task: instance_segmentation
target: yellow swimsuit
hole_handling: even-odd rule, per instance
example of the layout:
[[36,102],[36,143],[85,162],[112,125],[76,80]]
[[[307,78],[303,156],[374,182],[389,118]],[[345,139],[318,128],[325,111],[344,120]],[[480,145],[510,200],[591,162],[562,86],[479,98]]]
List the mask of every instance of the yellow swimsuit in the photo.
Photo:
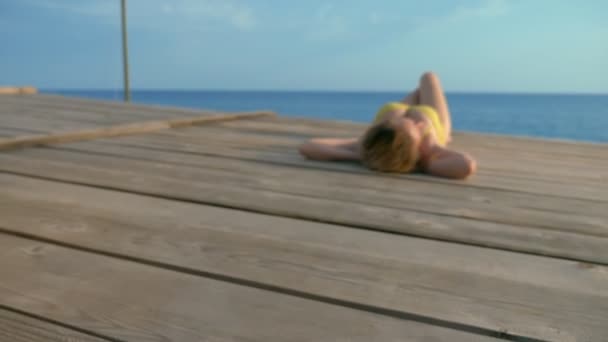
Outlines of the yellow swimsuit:
[[429,120],[431,124],[423,134],[426,136],[431,133],[431,129],[434,130],[437,141],[441,146],[445,146],[448,138],[445,128],[440,120],[437,111],[433,107],[426,105],[419,105],[411,106],[407,104],[399,102],[389,102],[380,108],[375,117],[374,122],[380,122],[388,112],[399,110],[407,111],[409,109],[414,109],[420,112]]

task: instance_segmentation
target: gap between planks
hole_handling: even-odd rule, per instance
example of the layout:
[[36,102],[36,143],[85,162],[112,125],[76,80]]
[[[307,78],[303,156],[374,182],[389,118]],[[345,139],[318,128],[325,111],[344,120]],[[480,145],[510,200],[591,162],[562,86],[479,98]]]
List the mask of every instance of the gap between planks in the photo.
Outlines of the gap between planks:
[[[402,317],[441,323],[441,319],[450,318],[462,323],[472,323],[459,313],[461,307],[478,313],[482,322],[506,319],[504,311],[525,304],[527,309],[510,318],[523,327],[505,326],[508,331],[517,331],[525,326],[539,334],[544,326],[556,326],[550,319],[577,318],[580,304],[587,311],[600,310],[592,305],[606,305],[606,282],[602,267],[580,267],[570,262],[403,237],[394,238],[389,235],[281,218],[276,218],[234,211],[231,216],[227,210],[74,186],[10,177],[14,179],[5,196],[14,196],[14,208],[6,207],[6,221],[12,228],[8,233],[137,261],[231,281],[239,281],[251,286],[279,286],[276,290],[287,288],[296,295],[313,292],[314,298],[331,302],[333,298],[344,305],[364,304],[370,310],[390,309],[384,314],[404,310]],[[430,314],[419,306],[429,300],[446,310],[443,314],[435,312],[436,321],[406,313],[417,309],[416,314]],[[535,311],[546,311],[542,322],[533,323]],[[354,301],[344,296],[349,295],[376,293],[373,297],[364,296]],[[71,207],[72,203],[79,203],[80,210],[68,213],[61,206]],[[19,215],[19,208],[37,213],[33,218]],[[178,231],[166,230],[172,222],[180,222]],[[574,311],[562,317],[560,305]],[[555,336],[572,333],[572,323],[569,328]],[[47,222],[34,228],[30,222]],[[428,299],[409,303],[412,297]],[[61,203],[54,206],[41,207],[46,203]],[[500,283],[510,291],[501,292]],[[130,209],[119,204],[131,203]],[[95,214],[98,210],[109,218]],[[429,286],[436,289],[425,294]],[[526,311],[531,311],[533,316],[526,317]],[[391,293],[402,288],[404,293]],[[451,287],[445,282],[451,277]],[[472,298],[462,303],[460,298]],[[40,191],[31,192],[30,187]],[[455,281],[461,278],[469,281]]]
[[[0,264],[9,270],[0,282],[0,300],[7,306],[66,323],[120,340],[139,341],[159,340],[196,341],[203,339],[265,342],[272,339],[277,340],[302,341],[331,340],[359,341],[405,339],[422,342],[427,340],[472,341],[488,342],[498,340],[491,337],[409,321],[278,293],[173,271],[127,260],[90,253],[53,244],[0,234]],[[65,284],[72,284],[69,291],[65,291]]]
[[14,342],[64,342],[68,341],[73,342],[124,342],[119,340],[104,336],[72,326],[30,313],[19,310],[0,304],[0,340]]
[[[13,173],[128,192],[263,213],[347,225],[354,227],[384,231],[468,244],[477,245],[598,263],[606,263],[605,239],[567,232],[540,230],[533,228],[453,218],[375,206],[372,212],[357,204],[329,199],[315,199],[236,184],[232,185],[203,180],[189,182],[183,181],[200,172],[195,169],[180,168],[177,174],[175,169],[167,169],[161,165],[130,161],[127,169],[120,171],[116,167],[125,163],[112,163],[113,167],[90,168],[101,160],[99,155],[89,161],[87,156],[80,157],[78,163],[63,164],[59,155],[46,161],[43,175],[35,171],[41,161],[35,162],[20,158],[9,158],[5,155],[0,157],[6,161],[2,169],[7,171],[9,166],[14,168]],[[148,172],[156,168],[169,176],[137,173],[138,165]],[[348,214],[360,209],[360,215]],[[30,154],[41,151],[30,150]]]

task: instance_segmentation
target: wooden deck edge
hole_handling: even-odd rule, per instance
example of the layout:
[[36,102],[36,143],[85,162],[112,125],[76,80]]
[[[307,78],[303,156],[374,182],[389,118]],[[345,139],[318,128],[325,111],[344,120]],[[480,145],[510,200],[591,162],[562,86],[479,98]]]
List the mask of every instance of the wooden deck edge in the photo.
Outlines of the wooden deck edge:
[[[81,103],[100,104],[114,106],[120,106],[144,109],[178,111],[187,115],[191,114],[195,115],[204,113],[215,114],[222,114],[222,112],[208,108],[199,108],[187,107],[176,105],[156,104],[137,102],[125,102],[115,100],[79,97],[75,95],[71,95],[51,93],[39,93],[35,87],[28,87],[33,89],[34,93],[26,93],[29,94],[36,94],[37,98],[58,100],[63,99],[74,101]],[[511,141],[522,143],[530,142],[535,143],[545,143],[586,146],[596,148],[604,148],[608,147],[608,141],[577,140],[573,139],[554,137],[523,135],[493,132],[485,132],[453,129],[453,134],[456,139],[466,137],[500,139],[505,142]],[[261,118],[262,121],[268,119],[277,120],[281,123],[302,123],[312,125],[316,125],[320,124],[343,128],[358,130],[364,130],[368,124],[367,122],[340,119],[318,118],[287,113],[274,113],[275,115],[265,118]],[[0,95],[7,94],[25,94],[12,92],[3,93],[3,89],[21,89],[26,87],[0,87]],[[273,112],[272,110],[266,109],[261,109],[256,112]]]
[[38,93],[38,89],[34,87],[30,86],[17,87],[11,86],[2,86],[4,87],[0,87],[0,95],[27,95],[36,94]]

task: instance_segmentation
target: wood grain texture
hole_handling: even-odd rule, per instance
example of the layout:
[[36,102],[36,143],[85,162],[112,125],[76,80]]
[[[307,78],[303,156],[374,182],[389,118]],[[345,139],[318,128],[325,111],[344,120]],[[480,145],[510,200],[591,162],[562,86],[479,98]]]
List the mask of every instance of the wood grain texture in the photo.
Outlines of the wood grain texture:
[[[45,123],[44,119],[51,119],[68,123],[83,123],[104,125],[155,120],[169,120],[187,117],[195,117],[225,114],[237,114],[224,111],[179,109],[166,107],[136,105],[131,103],[127,104],[97,105],[89,104],[85,106],[71,106],[61,102],[51,102],[31,103],[31,101],[20,101],[13,103],[6,103],[7,101],[0,99],[0,115],[5,119],[41,120],[37,122],[43,127]],[[272,112],[267,110],[253,110],[245,112]]]
[[[477,145],[500,151],[504,149],[531,152],[542,152],[548,155],[579,156],[606,156],[605,143],[599,143],[553,139],[545,139],[530,137],[522,137],[472,132],[464,132],[454,131],[455,142],[460,142],[470,147]],[[345,121],[331,121],[315,119],[284,117],[279,117],[252,123],[226,123],[219,126],[236,131],[256,133],[261,133],[267,135],[276,135],[301,137],[324,136],[331,136],[337,134],[345,136],[355,136],[362,133],[367,126],[365,123],[357,123]],[[374,116],[370,115],[370,122]]]
[[[221,111],[182,108],[165,106],[147,105],[137,104],[132,102],[126,103],[119,101],[113,101],[67,97],[56,95],[39,95],[23,97],[10,97],[0,98],[0,114],[15,114],[15,109],[19,110],[18,113],[28,117],[45,115],[49,117],[56,117],[76,122],[97,120],[101,119],[108,120],[121,120],[125,118],[131,121],[166,119],[188,116],[199,116],[207,114],[217,114]],[[258,110],[257,107],[251,110]]]
[[[356,136],[366,128],[363,124],[280,117],[253,121],[218,123],[210,127],[167,130],[160,133],[68,145],[58,149],[44,148],[0,153],[0,171],[121,190],[114,192],[5,175],[0,175],[0,228],[9,235],[0,235],[0,304],[76,324],[99,333],[127,340],[201,340],[201,333],[213,340],[269,340],[268,331],[279,326],[294,340],[328,340],[318,331],[329,330],[329,339],[374,340],[407,339],[413,333],[411,340],[474,340],[481,336],[406,321],[189,275],[220,276],[324,298],[402,313],[436,323],[445,322],[557,341],[599,341],[606,335],[607,282],[607,255],[608,145],[511,137],[456,132],[453,147],[471,152],[480,162],[479,174],[467,182],[455,182],[418,175],[388,175],[373,173],[355,164],[314,162],[300,158],[295,148],[305,139],[317,136]],[[0,97],[0,135],[96,128],[138,121],[209,115],[209,111],[129,104],[46,95]],[[9,236],[19,234],[177,268],[180,272],[138,264]],[[472,246],[470,244],[578,260],[568,261]],[[368,229],[420,236],[428,239],[376,232]],[[164,200],[150,196],[180,199],[191,203]]]
[[[608,165],[604,162],[593,163],[587,162],[568,161],[566,167],[547,164],[541,159],[530,160],[511,158],[509,164],[495,158],[495,152],[489,152],[487,157],[479,155],[475,156],[485,168],[481,167],[476,175],[468,181],[457,183],[470,187],[481,187],[489,189],[541,194],[553,196],[587,199],[608,202],[608,185],[603,181],[608,173]],[[121,143],[147,148],[176,152],[184,152],[194,154],[200,153],[239,159],[263,161],[270,163],[325,170],[354,173],[370,173],[360,165],[344,163],[317,162],[303,159],[297,152],[298,142],[292,142],[288,145],[277,143],[270,143],[250,137],[246,140],[242,140],[233,132],[215,132],[207,130],[198,132],[201,137],[138,137]],[[458,182],[421,175],[400,175],[400,177],[435,183],[453,184]],[[498,167],[505,165],[516,165],[503,170]],[[373,173],[379,178],[387,175]],[[495,161],[499,166],[493,167]]]
[[44,133],[60,132],[62,131],[80,129],[91,129],[96,127],[100,127],[100,124],[83,121],[76,121],[60,120],[49,117],[40,117],[42,118],[16,115],[1,115],[0,127],[4,129],[12,129],[18,131],[29,130],[33,130]]
[[[605,199],[605,195],[608,191],[603,181],[608,173],[608,167],[601,166],[602,158],[592,163],[571,159],[555,159],[562,164],[552,165],[549,157],[555,153],[557,149],[548,149],[543,156],[532,156],[534,162],[530,163],[529,158],[510,157],[508,163],[496,158],[497,153],[490,150],[486,153],[488,157],[481,156],[481,163],[485,166],[474,180],[467,183],[467,186],[495,188],[511,191],[533,192],[556,196],[570,196],[594,199]],[[245,158],[303,167],[317,167],[323,169],[356,172],[366,171],[361,168],[330,163],[317,163],[304,160],[294,151],[299,141],[285,137],[296,132],[290,132],[277,137],[274,131],[263,131],[273,136],[261,136],[258,131],[255,136],[245,136],[224,130],[207,129],[203,130],[181,130],[175,133],[178,139],[172,135],[167,139],[163,139],[163,135],[156,135],[143,144],[155,148],[163,148],[169,151],[182,150],[186,152],[214,153],[220,155],[237,158]],[[239,130],[250,126],[257,127],[269,125],[275,129],[280,126],[283,130],[322,129],[318,127],[340,131],[340,127],[360,130],[361,125],[327,122],[320,125],[318,121],[277,118],[272,120],[261,120],[261,122],[242,122],[228,127],[234,130]],[[568,146],[579,148],[578,144],[558,142],[554,144],[532,139],[514,139],[533,143],[559,147],[558,152]],[[286,145],[284,142],[276,143],[278,137],[291,142]],[[581,144],[585,150],[595,146],[594,144]],[[421,179],[416,176],[403,176],[417,179]],[[443,182],[434,178],[432,182]],[[606,149],[600,150],[602,153],[606,154]],[[269,140],[274,144],[269,147]],[[186,141],[180,135],[185,135]],[[515,164],[515,169],[509,166]],[[497,137],[504,140],[509,138]],[[231,125],[227,123],[219,125]],[[542,159],[542,163],[537,162]]]
[[[116,119],[130,116],[137,119],[155,119],[189,115],[211,114],[218,111],[208,110],[200,110],[163,106],[145,105],[101,100],[74,98],[55,95],[42,94],[33,96],[21,97],[8,97],[0,98],[0,115],[5,113],[4,107],[20,106],[22,116],[37,110],[41,110],[49,115],[63,117],[67,111],[72,114],[65,118],[77,122],[95,113],[105,116],[109,116]],[[473,148],[477,146],[499,151],[507,150],[527,153],[532,152],[540,152],[546,157],[556,156],[572,157],[576,156],[589,157],[606,157],[608,153],[604,144],[543,139],[523,137],[517,137],[469,132],[455,132],[455,142],[461,147]],[[268,135],[276,135],[300,138],[305,137],[338,135],[343,136],[351,136],[360,134],[365,129],[365,124],[345,121],[329,121],[304,118],[278,117],[272,119],[256,120],[256,122],[226,123],[219,125],[234,131]]]
[[0,308],[0,341],[13,342],[107,342],[107,339],[92,336],[51,323],[18,313],[10,311]]
[[176,128],[180,128],[197,125],[209,124],[226,121],[254,119],[262,117],[271,116],[276,114],[269,112],[257,112],[253,113],[244,113],[228,115],[221,115],[186,118],[138,122],[104,127],[69,131],[49,134],[21,136],[12,138],[0,139],[0,151],[4,150],[30,147],[53,144],[63,144],[96,139],[150,133],[162,130]]
[[[455,146],[472,152],[483,166],[470,186],[479,186],[498,187],[508,190],[531,191],[546,191],[550,194],[575,194],[579,196],[589,193],[592,198],[598,198],[597,191],[594,186],[602,183],[608,173],[608,150],[602,144],[572,143],[560,141],[548,141],[536,139],[478,135],[472,134],[457,134]],[[238,153],[253,146],[258,147],[256,158],[295,164],[342,170],[349,170],[330,163],[311,163],[298,158],[295,147],[306,137],[325,135],[352,135],[361,133],[365,125],[350,123],[333,123],[311,120],[278,118],[255,123],[222,124],[229,129],[222,130],[186,131],[191,133],[185,135],[189,140],[203,146],[202,150],[228,151],[233,156],[247,157],[252,152]],[[24,113],[20,113],[19,120],[27,119],[20,127],[63,125],[55,120],[64,120],[63,124],[84,126],[83,120],[94,110],[99,110],[83,99],[77,108],[81,113],[72,109],[68,117],[64,117],[65,105],[58,98],[51,103],[59,107],[46,115],[46,122],[40,117],[32,118],[30,104],[22,103]],[[119,120],[135,115],[144,115],[146,107],[138,108],[136,112],[128,112],[132,107],[116,103],[110,103],[111,112],[105,112],[105,119]],[[47,109],[48,99],[44,99],[39,103],[40,109]],[[162,146],[166,144],[157,135],[152,142]],[[266,142],[270,139],[276,141],[284,140],[269,147]],[[573,149],[584,154],[562,154]],[[153,107],[148,112],[159,114],[155,112],[164,107]],[[170,115],[173,108],[167,108],[165,115]],[[96,123],[87,119],[86,126]],[[521,148],[521,144],[528,144],[525,148]],[[232,145],[232,149],[221,148]],[[470,142],[461,144],[465,139]],[[72,98],[63,102],[72,102]],[[30,124],[28,120],[37,120]],[[514,145],[509,148],[511,141]]]
[[[51,95],[36,95],[38,96],[0,98],[0,127],[22,129],[35,128],[39,131],[48,133],[73,129],[90,129],[122,124],[131,124],[135,122],[154,120],[175,120],[217,115],[234,115],[243,113],[229,113],[210,110],[206,111],[162,106],[138,105],[139,104],[71,98]],[[261,112],[272,113],[266,110],[250,111],[259,113]]]
[[[0,154],[0,170],[72,182],[76,182],[153,195],[180,199],[283,216],[375,229],[491,247],[600,263],[608,263],[607,243],[608,239],[600,234],[589,235],[568,231],[567,226],[562,229],[550,229],[493,222],[436,214],[431,212],[383,206],[376,203],[351,201],[292,193],[288,190],[279,192],[248,184],[239,180],[233,181],[228,174],[213,178],[207,179],[208,173],[199,167],[166,165],[166,163],[134,160],[109,156],[87,154],[62,150],[47,150],[30,150]],[[263,177],[259,182],[276,183],[278,187],[289,188],[291,183],[298,183],[293,179],[284,180]],[[605,220],[600,216],[596,224],[603,225]]]
[[[585,174],[594,170],[608,171],[608,151],[593,157],[594,149],[589,149],[590,156],[559,156],[548,150],[541,152],[536,152],[525,149],[521,150],[514,147],[510,149],[497,149],[490,147],[481,147],[474,141],[464,145],[459,138],[455,138],[456,147],[474,154],[483,164],[495,170],[516,171],[530,175],[537,173],[548,176],[558,177],[563,174],[558,171],[579,171],[577,172],[568,172],[576,180],[579,173]],[[178,141],[182,140],[190,143],[197,142],[217,141],[222,144],[245,146],[250,145],[259,147],[263,149],[268,148],[281,149],[285,152],[296,152],[295,148],[306,138],[297,138],[281,135],[246,133],[217,127],[212,130],[182,130],[178,132],[170,132],[171,139]],[[557,170],[552,167],[562,167]],[[494,163],[498,163],[495,168]]]
[[[380,205],[388,207],[421,211],[464,218],[526,226],[543,227],[548,229],[563,230],[591,235],[608,236],[608,216],[605,212],[603,203],[576,200],[548,198],[542,195],[516,194],[491,190],[453,186],[448,184],[422,183],[411,180],[394,177],[379,179],[372,174],[339,173],[322,171],[315,171],[278,165],[269,165],[259,162],[217,157],[200,154],[190,154],[94,142],[68,146],[70,150],[114,156],[136,160],[159,162],[177,167],[186,166],[198,168],[203,175],[196,179],[214,180],[219,182],[238,183],[273,191],[354,202]],[[519,212],[517,216],[511,215],[515,211]]]
[[606,267],[374,232],[198,205],[6,175],[0,175],[0,185],[5,190],[0,197],[1,228],[106,253],[117,254],[302,292],[387,309],[498,331],[554,341],[592,340],[606,334],[608,303],[608,271]]
[[36,106],[20,104],[16,104],[8,106],[5,104],[0,107],[0,114],[3,119],[2,125],[6,125],[10,121],[14,121],[26,125],[36,125],[39,129],[43,129],[51,121],[80,124],[84,123],[98,125],[109,125],[141,121],[167,119],[170,115],[156,115],[144,116],[129,112],[123,113],[117,113],[110,110],[104,111],[94,107],[92,111],[80,111],[72,109],[56,108],[40,105]]
[[492,338],[369,313],[295,297],[180,273],[5,235],[0,235],[0,268],[7,270],[0,279],[0,303],[21,310],[35,313],[60,322],[66,322],[111,338],[129,341],[312,341],[402,341],[497,341]]

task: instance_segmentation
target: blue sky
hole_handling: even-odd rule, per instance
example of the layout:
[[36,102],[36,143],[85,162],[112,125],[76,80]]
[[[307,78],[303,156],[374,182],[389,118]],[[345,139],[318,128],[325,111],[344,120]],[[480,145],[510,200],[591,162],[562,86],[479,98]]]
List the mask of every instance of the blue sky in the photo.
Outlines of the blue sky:
[[[136,88],[209,89],[360,90],[403,90],[413,87],[421,71],[436,70],[448,91],[517,92],[555,92],[608,93],[608,0],[587,0],[576,3],[569,0],[431,0],[427,1],[377,0],[294,1],[283,0],[128,0],[129,38],[132,86]],[[0,5],[0,84],[29,84],[44,88],[120,88],[122,83],[119,0],[1,0]]]

